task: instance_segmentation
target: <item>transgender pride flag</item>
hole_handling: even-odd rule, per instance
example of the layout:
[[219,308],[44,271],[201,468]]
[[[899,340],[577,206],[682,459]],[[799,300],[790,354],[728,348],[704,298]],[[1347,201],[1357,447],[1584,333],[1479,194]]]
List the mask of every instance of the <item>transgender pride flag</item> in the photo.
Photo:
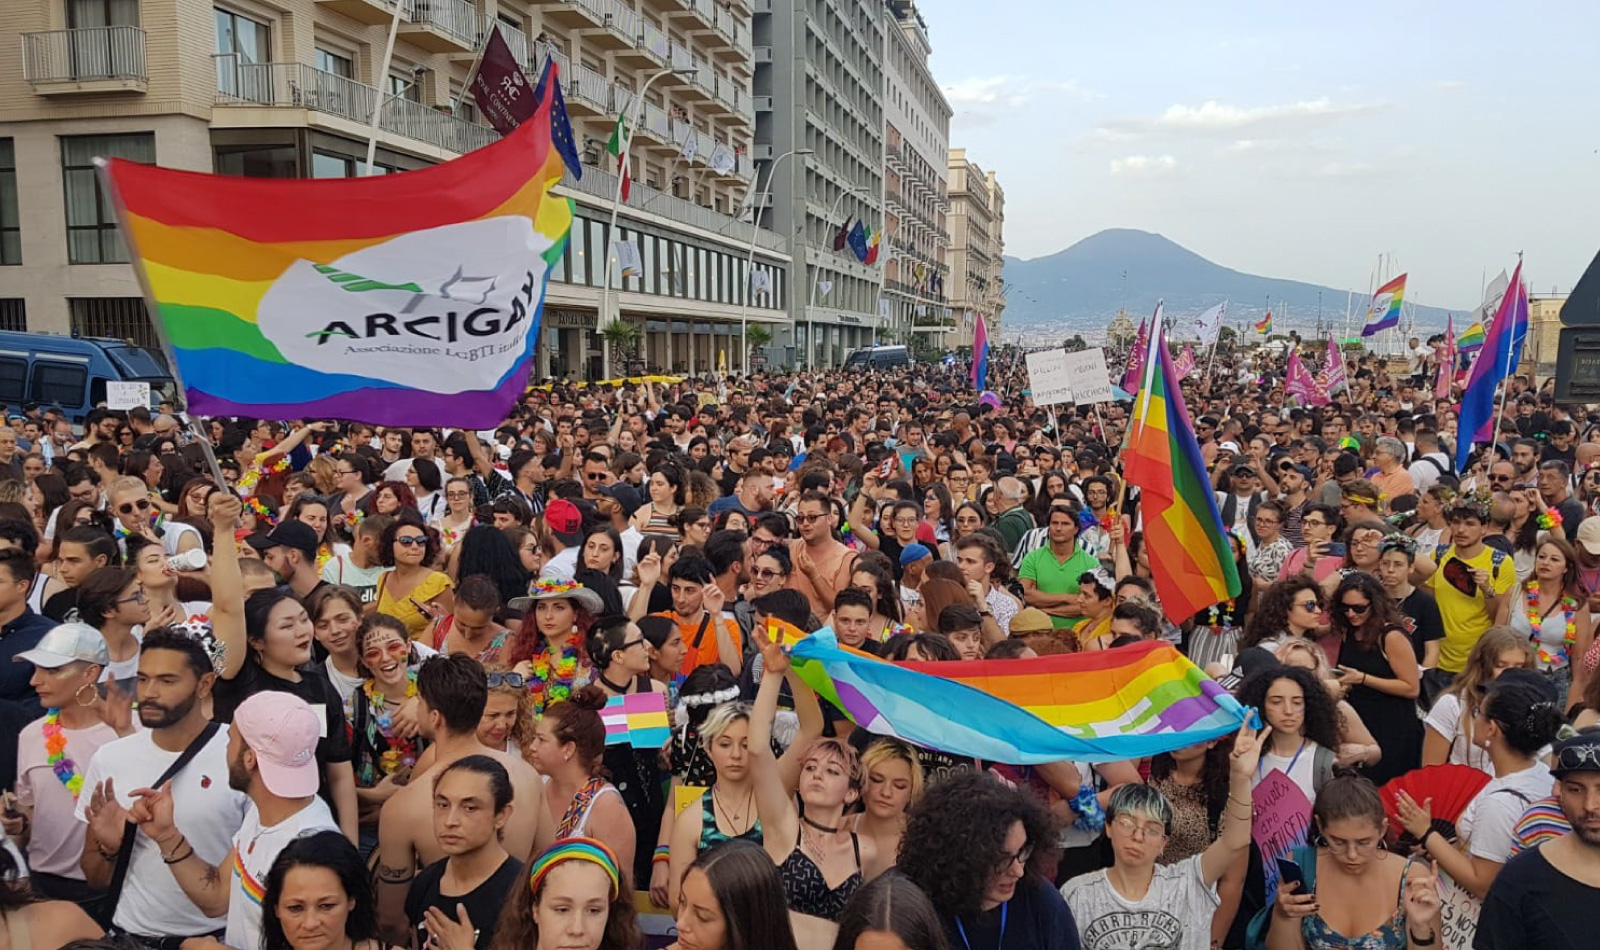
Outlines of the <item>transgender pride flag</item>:
[[987,385],[989,346],[985,319],[980,312],[976,317],[973,347],[973,359],[971,367],[971,382],[973,389],[983,391]]

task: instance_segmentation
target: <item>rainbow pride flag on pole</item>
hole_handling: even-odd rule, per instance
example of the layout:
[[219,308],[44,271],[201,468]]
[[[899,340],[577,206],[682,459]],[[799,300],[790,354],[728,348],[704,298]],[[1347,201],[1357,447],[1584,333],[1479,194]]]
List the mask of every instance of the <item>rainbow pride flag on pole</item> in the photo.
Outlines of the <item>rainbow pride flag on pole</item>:
[[1158,303],[1152,325],[1145,377],[1136,400],[1124,458],[1124,473],[1129,485],[1139,487],[1144,526],[1145,549],[1149,552],[1154,583],[1168,617],[1178,624],[1208,606],[1239,596],[1241,584],[1230,541],[1225,534],[1213,490],[1193,432],[1161,324],[1163,307]]
[[1402,274],[1378,288],[1373,297],[1368,310],[1366,322],[1361,335],[1365,337],[1399,325],[1407,275]]
[[573,216],[572,201],[549,193],[564,171],[553,140],[548,97],[533,118],[499,141],[453,161],[416,171],[355,179],[291,180],[231,178],[112,160],[100,168],[145,286],[152,316],[185,389],[190,413],[272,418],[340,418],[386,425],[495,426],[526,388],[550,269],[561,260]]
[[1463,354],[1475,352],[1483,347],[1486,339],[1486,335],[1483,324],[1479,322],[1475,322],[1465,330],[1457,340],[1458,351]]
[[952,754],[1017,765],[1067,760],[1101,762],[1134,759],[1216,738],[1238,730],[1246,714],[1237,701],[1168,643],[1150,641],[1111,650],[1017,660],[911,663],[893,663],[839,646],[831,629],[824,628],[792,646],[792,666],[801,680],[863,728]]
[[1257,333],[1265,335],[1271,333],[1273,326],[1273,314],[1269,309],[1262,320],[1254,324],[1254,328]]

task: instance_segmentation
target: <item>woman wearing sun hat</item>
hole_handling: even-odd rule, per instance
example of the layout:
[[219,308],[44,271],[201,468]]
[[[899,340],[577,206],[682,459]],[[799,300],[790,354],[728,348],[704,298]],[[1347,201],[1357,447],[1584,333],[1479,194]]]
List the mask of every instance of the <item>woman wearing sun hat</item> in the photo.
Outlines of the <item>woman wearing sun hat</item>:
[[522,628],[510,645],[508,655],[515,671],[527,678],[533,716],[540,716],[547,704],[568,698],[593,679],[592,663],[585,648],[587,634],[602,606],[600,595],[577,583],[542,577],[530,585],[528,597],[514,599],[509,606],[512,610],[524,612]]

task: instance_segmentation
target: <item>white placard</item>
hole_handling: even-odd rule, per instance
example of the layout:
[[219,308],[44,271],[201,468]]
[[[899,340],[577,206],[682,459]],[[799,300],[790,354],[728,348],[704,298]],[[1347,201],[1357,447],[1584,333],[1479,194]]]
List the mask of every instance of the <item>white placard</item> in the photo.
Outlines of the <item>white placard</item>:
[[148,382],[107,381],[107,408],[113,410],[127,410],[139,406],[150,407],[151,387]]
[[1113,399],[1112,389],[1103,348],[1095,347],[1080,351],[1063,354],[1068,369],[1070,390],[1077,405],[1085,405],[1108,402]]
[[1033,403],[1037,406],[1073,403],[1072,374],[1067,359],[1068,355],[1064,349],[1027,353],[1025,357]]

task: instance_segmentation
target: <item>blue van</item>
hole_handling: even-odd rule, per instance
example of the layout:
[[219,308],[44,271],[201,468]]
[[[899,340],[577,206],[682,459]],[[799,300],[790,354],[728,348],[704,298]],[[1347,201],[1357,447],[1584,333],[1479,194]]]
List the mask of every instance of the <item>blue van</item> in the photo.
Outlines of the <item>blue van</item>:
[[106,401],[107,381],[149,382],[153,410],[165,402],[181,409],[178,387],[160,353],[122,340],[68,336],[46,333],[0,331],[0,405],[18,407],[30,403],[60,408],[75,423],[81,423],[88,412]]

